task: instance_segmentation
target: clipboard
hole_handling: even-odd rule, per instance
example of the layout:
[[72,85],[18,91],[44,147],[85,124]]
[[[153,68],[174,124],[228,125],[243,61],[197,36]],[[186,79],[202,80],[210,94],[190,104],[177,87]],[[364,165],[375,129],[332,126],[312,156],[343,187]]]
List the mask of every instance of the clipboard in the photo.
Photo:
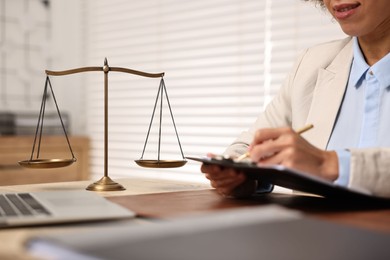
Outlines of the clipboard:
[[190,156],[185,158],[192,160],[211,165],[216,165],[221,167],[232,168],[246,174],[248,178],[265,182],[282,187],[308,193],[319,195],[328,198],[333,198],[339,200],[360,200],[382,202],[390,205],[390,198],[381,197],[375,196],[366,191],[354,188],[341,186],[308,173],[285,167],[281,165],[259,166],[253,163],[244,161],[240,162],[237,162],[232,159],[226,158],[194,157]]

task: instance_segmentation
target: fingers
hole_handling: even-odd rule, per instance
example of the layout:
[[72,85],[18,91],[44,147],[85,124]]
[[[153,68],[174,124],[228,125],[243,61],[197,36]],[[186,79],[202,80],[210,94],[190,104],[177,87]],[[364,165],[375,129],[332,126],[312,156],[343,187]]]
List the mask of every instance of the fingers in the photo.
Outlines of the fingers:
[[280,137],[281,135],[290,133],[294,133],[294,132],[291,128],[285,127],[283,128],[266,128],[258,130],[255,134],[254,138],[250,147],[250,149],[253,148],[254,145],[260,144],[270,140],[274,140]]
[[206,176],[210,181],[211,186],[217,190],[217,192],[223,195],[228,195],[238,186],[243,183],[244,179],[244,178],[241,177],[244,175],[238,175],[237,178],[233,178],[227,179],[229,178],[214,180],[216,179],[210,179],[210,178]]
[[213,172],[218,173],[220,170],[221,172],[221,167],[216,165],[214,165],[202,164],[201,167],[201,172],[204,173],[215,173]]
[[234,189],[235,189],[244,182],[246,178],[244,174],[236,171],[234,169],[228,168],[223,169],[217,166],[213,165],[202,165],[201,170],[204,173],[206,178],[210,180],[211,186],[216,189],[217,192],[222,195],[227,196],[231,195]]
[[299,137],[291,128],[275,128],[273,129],[262,129],[257,131],[255,135],[254,139],[250,147],[251,160],[255,162],[271,162],[274,164],[280,163],[280,158],[276,157],[272,158],[280,152],[285,150],[286,148],[294,146],[294,145]]

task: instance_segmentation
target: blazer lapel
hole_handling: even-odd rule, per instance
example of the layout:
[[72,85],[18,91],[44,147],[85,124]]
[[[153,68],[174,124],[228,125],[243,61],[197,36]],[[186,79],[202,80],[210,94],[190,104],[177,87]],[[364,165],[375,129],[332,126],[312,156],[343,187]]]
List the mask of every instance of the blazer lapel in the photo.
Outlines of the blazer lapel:
[[328,143],[339,109],[341,105],[348,81],[353,56],[352,47],[352,39],[340,52],[333,61],[327,68],[321,69],[319,71],[315,88],[313,94],[313,98],[306,123],[311,123],[315,126],[315,131],[308,131],[304,136],[314,145],[320,148],[325,149]]

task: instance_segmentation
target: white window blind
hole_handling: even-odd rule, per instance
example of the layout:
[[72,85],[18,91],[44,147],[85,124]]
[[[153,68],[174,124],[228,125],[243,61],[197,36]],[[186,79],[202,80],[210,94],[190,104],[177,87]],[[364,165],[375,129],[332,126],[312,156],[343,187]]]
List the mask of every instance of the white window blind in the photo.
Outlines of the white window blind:
[[[154,73],[165,72],[165,81],[180,141],[185,155],[203,155],[208,152],[221,153],[240,133],[251,125],[267,103],[275,94],[297,55],[303,48],[319,42],[342,37],[337,25],[322,11],[309,4],[296,0],[212,0],[185,1],[181,0],[151,0],[135,1],[121,0],[109,1],[96,0],[87,2],[84,6],[86,21],[86,63],[90,66],[101,66],[106,56],[110,66],[123,67]],[[194,181],[206,181],[199,171],[200,164],[190,162],[178,169],[159,169],[141,168],[133,162],[141,156],[160,80],[145,78],[133,75],[109,72],[109,175],[114,178],[134,176],[157,178],[171,178]],[[98,73],[88,73],[86,81],[88,89],[87,106],[88,132],[92,140],[92,171],[95,176],[103,175],[103,75]],[[160,159],[181,159],[180,152],[166,102],[163,109],[161,152]],[[157,109],[144,159],[157,159],[158,113]]]

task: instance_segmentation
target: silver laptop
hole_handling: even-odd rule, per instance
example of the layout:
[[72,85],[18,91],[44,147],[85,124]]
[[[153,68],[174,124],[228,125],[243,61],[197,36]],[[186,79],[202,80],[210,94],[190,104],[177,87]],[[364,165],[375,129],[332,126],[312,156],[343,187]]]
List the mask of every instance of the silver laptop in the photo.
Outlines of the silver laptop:
[[70,191],[65,191],[26,192],[26,193],[15,192],[9,193],[0,193],[0,228],[18,226],[41,225],[60,223],[73,222],[93,221],[135,217],[135,213],[127,209],[107,200],[99,195],[89,191]]

